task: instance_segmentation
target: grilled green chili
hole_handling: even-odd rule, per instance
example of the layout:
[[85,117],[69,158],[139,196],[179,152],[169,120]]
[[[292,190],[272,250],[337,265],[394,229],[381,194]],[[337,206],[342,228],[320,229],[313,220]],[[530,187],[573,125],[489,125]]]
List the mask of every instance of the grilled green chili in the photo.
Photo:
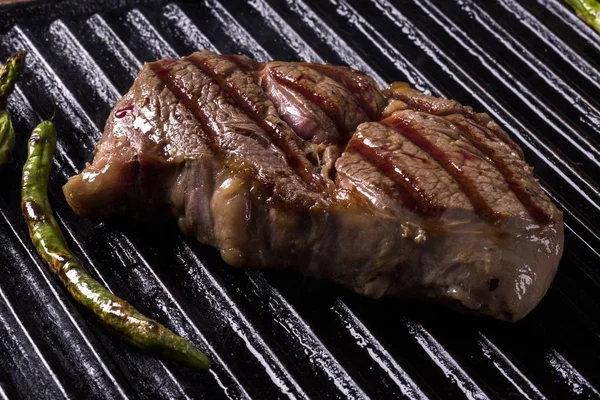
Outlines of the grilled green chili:
[[22,212],[29,229],[29,233],[37,251],[77,302],[94,313],[107,328],[138,348],[181,362],[193,368],[205,371],[209,368],[209,359],[184,339],[157,322],[146,317],[125,301],[114,295],[91,277],[74,254],[69,250],[63,235],[55,219],[47,194],[49,176],[56,144],[56,132],[52,121],[43,121],[33,130],[28,143],[28,157],[23,169],[22,184]]
[[6,110],[0,110],[0,166],[1,166],[8,162],[10,155],[15,143],[15,135],[11,120],[9,115]]
[[600,3],[596,0],[565,0],[575,11],[578,16],[587,23],[600,33]]
[[0,166],[4,165],[8,160],[15,143],[15,134],[10,116],[6,110],[7,97],[12,93],[15,84],[19,76],[24,64],[25,52],[20,50],[14,57],[8,59],[7,63],[0,66]]

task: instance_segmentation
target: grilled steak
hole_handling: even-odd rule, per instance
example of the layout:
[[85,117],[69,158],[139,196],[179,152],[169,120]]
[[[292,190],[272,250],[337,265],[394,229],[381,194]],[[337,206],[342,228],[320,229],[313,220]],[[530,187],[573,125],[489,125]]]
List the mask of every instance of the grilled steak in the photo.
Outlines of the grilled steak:
[[369,297],[404,296],[423,298],[513,322],[528,314],[541,300],[554,277],[563,251],[563,216],[543,192],[518,146],[489,116],[450,100],[428,96],[398,82],[382,91],[365,73],[329,64],[294,62],[259,63],[241,56],[199,51],[180,60],[164,59],[145,64],[128,93],[114,107],[90,165],[67,182],[63,190],[70,205],[78,215],[96,220],[125,215],[144,219],[161,212],[177,217],[181,230],[218,249],[226,263],[238,267],[297,269],[310,276],[327,279]]

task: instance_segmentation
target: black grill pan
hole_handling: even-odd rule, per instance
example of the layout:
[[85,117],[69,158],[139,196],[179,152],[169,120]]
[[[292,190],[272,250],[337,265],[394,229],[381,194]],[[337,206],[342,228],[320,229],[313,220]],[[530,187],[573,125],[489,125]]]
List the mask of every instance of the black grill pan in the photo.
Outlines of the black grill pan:
[[[3,60],[20,48],[28,52],[26,72],[8,103],[19,138],[12,163],[0,173],[0,399],[181,399],[274,399],[283,398],[306,399],[595,399],[600,398],[600,99],[600,36],[578,19],[562,0],[335,0],[69,1],[34,1],[0,7],[0,56]],[[87,163],[112,106],[128,89],[144,61],[186,55],[202,47],[259,59],[330,61],[366,71],[382,85],[401,79],[428,93],[449,97],[489,113],[519,143],[546,191],[564,213],[566,250],[556,278],[543,302],[522,322],[511,324],[463,315],[413,301],[369,300],[290,272],[237,270],[223,264],[217,251],[182,236],[174,226],[139,226],[123,223],[94,224],[75,217],[62,196],[61,185]],[[57,104],[58,147],[50,185],[50,197],[70,245],[100,281],[148,315],[164,323],[207,353],[215,365],[209,374],[195,374],[173,363],[161,362],[114,339],[66,295],[32,249],[19,209],[19,186],[26,139],[37,122],[51,114],[53,98]]]

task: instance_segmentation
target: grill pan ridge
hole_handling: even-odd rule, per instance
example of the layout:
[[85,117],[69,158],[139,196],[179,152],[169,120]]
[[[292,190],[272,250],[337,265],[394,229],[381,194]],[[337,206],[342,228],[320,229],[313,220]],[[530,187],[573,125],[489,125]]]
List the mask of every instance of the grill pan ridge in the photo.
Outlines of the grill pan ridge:
[[[562,0],[299,0],[109,1],[66,1],[56,2],[39,1],[0,7],[0,58],[4,60],[18,49],[27,50],[27,69],[8,103],[18,138],[12,163],[0,172],[0,399],[40,398],[223,399],[398,399],[600,399],[600,252],[600,165],[600,37],[574,15]],[[115,222],[96,224],[75,217],[62,196],[61,186],[88,161],[111,107],[129,88],[142,64],[163,57],[180,57],[201,48],[246,55],[256,59],[328,61],[364,70],[382,86],[400,79],[427,93],[452,98],[488,113],[520,144],[544,189],[565,214],[565,252],[554,283],[538,307],[520,323],[512,324],[459,314],[412,301],[366,299],[291,272],[239,270],[226,266],[217,251],[183,236],[174,226],[155,228]],[[28,134],[41,118],[50,116],[53,98],[57,105],[58,145],[48,193],[69,244],[98,280],[150,317],[157,319],[204,351],[214,363],[209,374],[195,374],[174,363],[157,360],[113,338],[70,298],[35,254],[20,213],[19,185]]]

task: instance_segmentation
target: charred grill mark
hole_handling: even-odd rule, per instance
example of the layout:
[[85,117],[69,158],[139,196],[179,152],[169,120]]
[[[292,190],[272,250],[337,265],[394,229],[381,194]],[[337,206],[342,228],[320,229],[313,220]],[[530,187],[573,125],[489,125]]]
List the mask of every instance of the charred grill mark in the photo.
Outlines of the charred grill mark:
[[[285,74],[277,69],[270,68],[268,72],[272,79],[281,84],[299,93],[307,99],[307,100],[312,102],[322,109],[325,113],[332,121],[342,135],[347,137],[349,132],[348,128],[345,123],[343,115],[344,111],[340,109],[335,100],[323,93],[308,86],[302,81],[304,77],[295,78]],[[363,110],[359,108],[356,112],[364,114]],[[363,121],[367,119],[364,117]],[[305,78],[310,79],[310,77]]]
[[[161,81],[192,114],[200,124],[202,131],[205,135],[209,148],[216,154],[220,154],[224,152],[218,140],[218,134],[210,125],[208,116],[195,95],[184,88],[177,84],[174,76],[169,68],[176,62],[166,60],[163,64],[155,63],[148,64],[151,69]],[[262,176],[256,168],[251,166],[246,163],[241,163],[236,161],[232,161],[225,164],[230,167],[239,170],[247,169],[268,192],[274,193],[274,185],[272,181]]]
[[491,222],[496,222],[499,216],[489,205],[485,199],[477,189],[475,184],[464,172],[460,166],[453,162],[451,158],[422,135],[406,122],[397,116],[393,115],[379,122],[394,129],[421,149],[428,154],[456,181],[460,188],[473,205],[475,212],[483,218]]
[[405,171],[397,166],[391,158],[383,153],[377,146],[370,146],[363,140],[361,140],[357,135],[349,144],[346,150],[352,152],[359,154],[373,165],[386,176],[392,180],[400,190],[401,196],[401,200],[404,206],[416,212],[428,215],[435,215],[440,213],[442,209],[439,205],[435,204],[428,194],[420,187],[415,178]]
[[[222,71],[215,67],[207,60],[201,57],[197,54],[193,54],[186,58],[214,80],[222,90],[226,92],[233,101],[233,104],[239,107],[251,117],[258,126],[266,132],[272,141],[278,148],[282,150],[289,165],[310,188],[316,191],[321,191],[326,187],[321,176],[315,173],[309,160],[301,153],[292,148],[286,138],[286,129],[292,129],[278,117],[276,121],[268,118],[267,109],[265,103],[270,101],[259,86],[257,85],[264,97],[257,100],[252,98],[238,87],[229,79],[236,70],[240,70],[235,63],[226,71]],[[216,54],[211,56],[218,57]]]
[[[411,88],[408,83],[402,82],[395,82],[384,92],[393,99],[401,100],[408,105],[408,107],[416,111],[420,111],[439,116],[450,116],[459,114],[469,119],[474,120],[483,126],[491,121],[489,115],[482,113],[475,113],[471,107],[463,105],[454,100],[442,99],[426,95]],[[499,126],[492,125],[486,127],[486,135],[490,139],[499,139],[520,155],[522,159],[524,156],[522,150],[510,137],[507,133],[502,130]],[[440,106],[440,102],[450,102],[456,105],[443,113],[444,107]]]
[[[394,82],[385,92],[390,98],[404,102],[411,110],[419,111],[438,116],[444,116],[450,113],[456,113],[458,112],[468,117],[474,116],[470,108],[462,106],[457,102],[450,100],[431,97],[426,95],[411,88],[409,84],[404,82]],[[448,107],[446,103],[441,102],[453,102],[455,107]]]
[[[383,106],[385,102],[383,96],[373,84],[366,83],[362,83],[356,79],[351,78],[348,74],[361,74],[357,71],[343,71],[341,67],[328,64],[308,63],[300,63],[328,77],[347,89],[351,94],[371,121],[377,120],[381,117],[381,113],[384,107],[377,107],[378,103],[376,97],[378,93]],[[368,93],[375,94],[373,101],[372,105],[363,97]],[[363,79],[371,79],[365,75]],[[375,104],[375,109],[371,106]]]
[[241,69],[245,72],[256,72],[264,66],[264,63],[256,61],[244,56],[232,54],[220,55],[220,56],[230,61],[235,64]]
[[498,139],[507,145],[520,156],[521,159],[524,159],[524,155],[523,151],[516,142],[513,141],[506,132],[505,132],[498,126],[490,125],[492,126],[484,126],[484,124],[481,124],[486,134],[491,133],[491,137]]
[[216,133],[209,125],[207,116],[203,111],[194,95],[176,83],[175,78],[168,67],[176,62],[167,60],[161,64],[157,63],[149,63],[148,66],[164,85],[172,92],[182,105],[188,109],[200,124],[209,148],[216,154],[220,153],[221,149],[217,142]]
[[464,119],[460,120],[452,117],[451,122],[460,129],[471,144],[491,160],[493,165],[501,174],[510,189],[527,210],[536,222],[543,223],[547,223],[551,220],[551,216],[546,213],[532,198],[533,194],[526,191],[520,184],[519,180],[511,169],[497,152],[483,141],[475,132],[475,130],[481,130],[489,139],[491,135],[487,132],[485,128],[475,125],[472,121]]

